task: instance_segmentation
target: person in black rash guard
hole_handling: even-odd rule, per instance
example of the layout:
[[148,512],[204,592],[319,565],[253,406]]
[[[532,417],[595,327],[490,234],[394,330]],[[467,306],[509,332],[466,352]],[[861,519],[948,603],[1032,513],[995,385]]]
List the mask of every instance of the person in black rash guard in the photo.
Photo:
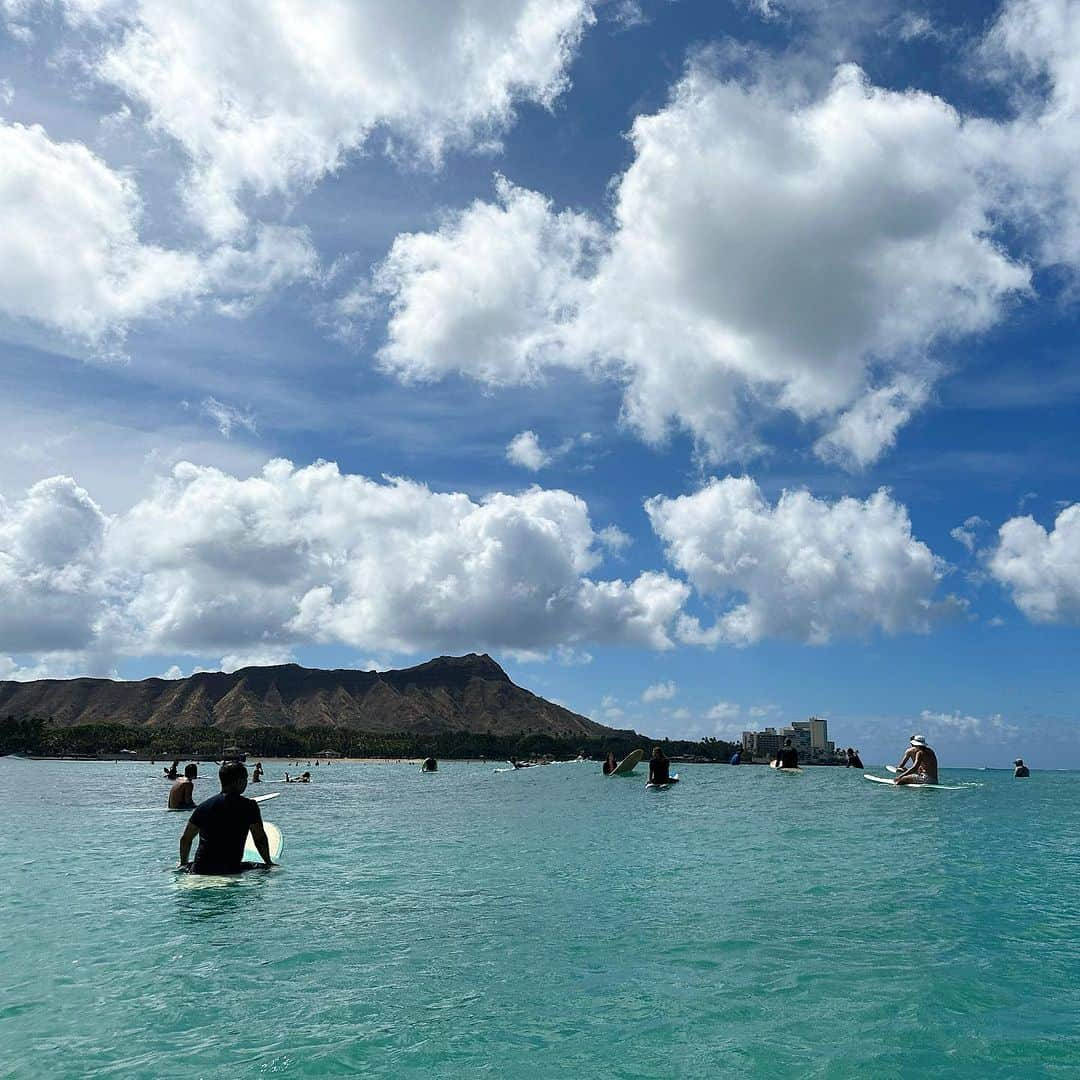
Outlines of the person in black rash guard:
[[1022,759],[1016,759],[1014,762],[1014,778],[1026,778],[1030,777],[1030,773],[1029,769],[1025,764]]
[[670,770],[670,762],[660,747],[653,747],[649,768],[649,775],[647,783],[655,785],[671,783]]
[[783,747],[778,750],[776,758],[773,764],[777,769],[794,769],[799,767],[797,750],[792,745],[791,739],[785,739]]
[[[225,761],[219,769],[221,792],[201,803],[192,814],[180,840],[180,867],[196,874],[232,874],[261,865],[243,862],[243,853],[249,830],[266,869],[273,865],[258,803],[243,796],[248,780],[247,768],[241,762]],[[191,847],[196,835],[200,839],[194,862],[189,861]]]

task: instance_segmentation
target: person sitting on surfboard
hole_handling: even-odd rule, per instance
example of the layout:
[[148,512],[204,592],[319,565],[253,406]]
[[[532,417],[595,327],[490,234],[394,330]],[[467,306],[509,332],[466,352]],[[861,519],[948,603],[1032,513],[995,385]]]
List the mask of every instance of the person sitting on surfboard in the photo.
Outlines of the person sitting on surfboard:
[[741,749],[736,749],[729,760],[729,765],[741,765]]
[[846,767],[854,767],[860,769],[865,768],[856,748],[849,747],[846,751]]
[[[265,867],[274,866],[258,803],[242,795],[248,783],[248,773],[244,763],[226,760],[219,769],[221,792],[200,804],[192,814],[180,839],[180,867],[196,874],[233,874],[256,866],[243,863],[243,854],[249,830]],[[193,863],[189,859],[191,847],[196,837],[200,839]]]
[[1025,778],[1030,777],[1030,773],[1029,769],[1025,764],[1022,759],[1015,759],[1014,764],[1014,778]]
[[605,776],[613,773],[618,768],[618,762],[613,752],[608,752],[607,756],[603,764],[603,773]]
[[173,761],[172,766],[162,768],[166,779],[175,780],[178,778],[178,771],[179,759]]
[[252,783],[258,783],[262,782],[263,767],[261,762],[257,762],[254,768],[251,780]]
[[659,746],[653,748],[650,761],[649,770],[648,784],[657,785],[671,783],[670,772],[670,762]]
[[193,796],[193,782],[197,777],[197,766],[194,762],[185,767],[184,776],[176,780],[169,792],[167,807],[170,810],[179,810],[194,809],[196,805]]
[[793,747],[791,738],[785,739],[782,747],[778,749],[776,757],[772,763],[774,768],[781,769],[797,769],[799,766],[798,751]]
[[[897,766],[897,773],[894,783],[899,785],[906,784],[938,784],[938,763],[935,752],[930,748],[922,735],[912,735],[908,749]],[[905,770],[904,766],[910,759],[911,765]]]

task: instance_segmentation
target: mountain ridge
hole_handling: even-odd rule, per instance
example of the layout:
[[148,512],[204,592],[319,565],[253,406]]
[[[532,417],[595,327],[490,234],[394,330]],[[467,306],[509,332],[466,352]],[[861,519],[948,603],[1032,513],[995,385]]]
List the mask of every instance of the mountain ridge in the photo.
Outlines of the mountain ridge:
[[381,733],[416,733],[461,732],[507,736],[541,732],[558,737],[602,738],[617,732],[516,685],[490,655],[472,653],[461,656],[441,656],[409,668],[384,671],[306,668],[296,664],[245,667],[232,672],[200,672],[176,681],[156,677],[135,681],[88,678],[35,680],[30,682],[0,681],[0,717],[47,718],[59,729],[96,723],[151,728],[215,728],[227,733],[267,727],[299,728],[323,725]]

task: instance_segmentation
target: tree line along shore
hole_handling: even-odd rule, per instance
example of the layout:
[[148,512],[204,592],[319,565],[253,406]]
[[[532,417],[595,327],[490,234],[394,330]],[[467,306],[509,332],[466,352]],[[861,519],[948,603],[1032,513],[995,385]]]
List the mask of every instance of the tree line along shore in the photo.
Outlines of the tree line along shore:
[[9,716],[0,720],[0,755],[20,754],[38,757],[112,758],[121,755],[144,759],[179,758],[220,760],[225,746],[239,746],[251,757],[315,758],[327,750],[346,758],[408,758],[432,756],[447,759],[527,760],[539,757],[572,758],[581,755],[602,758],[609,752],[621,758],[633,750],[654,744],[662,746],[670,759],[725,763],[736,749],[735,744],[708,737],[700,741],[659,739],[633,733],[618,732],[601,738],[561,738],[542,732],[506,735],[460,731],[375,733],[324,725],[300,728],[260,727],[227,732],[212,726],[189,728],[144,728],[113,724],[94,724],[62,727],[45,718],[20,718]]

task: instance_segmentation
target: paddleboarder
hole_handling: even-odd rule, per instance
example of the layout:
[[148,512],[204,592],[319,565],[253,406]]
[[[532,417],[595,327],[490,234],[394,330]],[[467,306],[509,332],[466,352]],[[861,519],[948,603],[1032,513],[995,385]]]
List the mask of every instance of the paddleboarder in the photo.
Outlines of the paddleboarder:
[[[894,783],[899,785],[910,784],[938,784],[938,761],[935,753],[922,735],[912,735],[907,751],[897,765],[897,773]],[[904,769],[909,761],[911,766]]]
[[[219,769],[221,792],[200,804],[192,814],[180,839],[179,858],[181,868],[196,874],[232,874],[260,865],[243,863],[243,854],[249,830],[265,868],[274,866],[258,803],[242,795],[248,784],[248,773],[244,763],[226,760]],[[200,839],[194,862],[190,860],[191,847],[196,837]]]
[[181,810],[194,809],[196,805],[193,796],[193,782],[197,777],[197,767],[196,763],[189,763],[184,770],[184,776],[176,780],[169,792],[167,807],[170,810]]

